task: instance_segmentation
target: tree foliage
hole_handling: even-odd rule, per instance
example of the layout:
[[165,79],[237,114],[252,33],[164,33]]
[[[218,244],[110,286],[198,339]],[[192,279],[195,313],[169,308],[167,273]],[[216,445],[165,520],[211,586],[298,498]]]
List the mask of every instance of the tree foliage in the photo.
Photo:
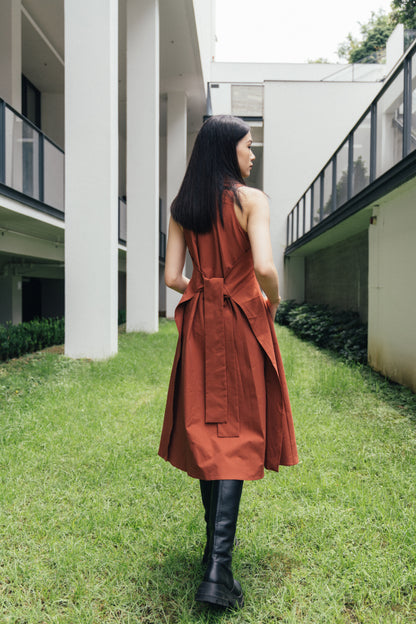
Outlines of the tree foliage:
[[308,64],[326,64],[331,62],[326,58],[324,57],[320,57],[316,59],[309,59],[307,60]]
[[[380,61],[380,53],[384,50],[387,41],[395,26],[391,13],[387,14],[381,10],[378,12],[372,12],[370,19],[367,23],[360,24],[361,40],[354,37],[349,33],[345,42],[339,45],[337,53],[341,59],[345,59],[350,63],[355,63],[364,61],[370,63],[376,63]],[[412,4],[416,4],[416,0],[412,0]],[[406,0],[394,0],[400,2]]]
[[403,24],[406,29],[416,29],[416,0],[392,0],[392,20],[395,25],[399,23]]

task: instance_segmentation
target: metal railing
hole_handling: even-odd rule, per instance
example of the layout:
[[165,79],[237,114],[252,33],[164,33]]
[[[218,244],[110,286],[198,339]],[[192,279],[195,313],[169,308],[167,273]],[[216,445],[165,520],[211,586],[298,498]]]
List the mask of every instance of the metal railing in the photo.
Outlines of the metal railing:
[[[0,98],[0,191],[14,197],[24,203],[29,203],[32,207],[63,219],[65,211],[64,196],[65,155],[63,150],[58,146],[30,121]],[[127,238],[127,206],[124,198],[119,198],[118,205],[118,235],[119,243],[125,245]],[[159,231],[159,259],[164,262],[166,250],[166,233]]]
[[416,102],[416,64],[416,42],[414,42],[374,99],[347,136],[287,216],[287,249],[310,232],[324,220],[338,211],[365,189],[369,189],[376,180],[416,149],[416,108],[413,104],[413,98]]
[[0,99],[0,184],[5,187],[43,204],[58,216],[64,214],[64,151],[58,146],[30,121],[10,106],[4,100]]
[[127,239],[127,205],[125,199],[119,197],[118,204],[118,233],[119,243],[124,244],[125,246]]

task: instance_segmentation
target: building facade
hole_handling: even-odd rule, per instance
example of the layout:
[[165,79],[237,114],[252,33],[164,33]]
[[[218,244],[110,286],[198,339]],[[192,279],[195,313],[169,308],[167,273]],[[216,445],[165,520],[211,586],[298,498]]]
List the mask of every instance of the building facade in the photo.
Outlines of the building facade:
[[90,0],[4,0],[0,9],[0,321],[17,323],[39,316],[66,316],[66,354],[75,357],[105,358],[117,351],[117,309],[127,309],[127,330],[157,331],[159,313],[171,314],[177,300],[164,289],[163,270],[168,205],[175,194],[186,165],[187,152],[205,114],[207,74],[212,54],[213,5],[201,0]]
[[284,297],[357,310],[369,327],[369,361],[376,369],[416,390],[416,346],[411,327],[415,291],[411,268],[414,263],[414,175],[413,86],[416,62],[412,49],[403,50],[403,29],[398,27],[388,43],[386,65],[364,65],[215,63],[214,2],[195,0],[3,0],[0,13],[0,322],[19,322],[39,316],[65,316],[67,355],[74,357],[106,358],[117,351],[117,311],[126,309],[127,331],[157,331],[160,313],[172,318],[178,296],[164,287],[163,272],[169,206],[178,189],[196,133],[206,114],[230,113],[244,117],[251,126],[257,163],[249,183],[264,189],[270,198],[272,239]]

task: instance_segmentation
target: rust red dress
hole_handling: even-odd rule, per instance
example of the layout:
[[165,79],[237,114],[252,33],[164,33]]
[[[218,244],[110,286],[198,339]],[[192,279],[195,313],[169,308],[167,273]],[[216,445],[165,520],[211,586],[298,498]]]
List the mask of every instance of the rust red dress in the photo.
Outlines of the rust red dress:
[[193,264],[192,278],[175,311],[175,318],[179,334],[169,387],[159,455],[194,478],[209,480],[224,479],[254,480],[264,477],[264,468],[277,471],[280,465],[295,465],[298,461],[293,423],[285,375],[272,319],[256,278],[249,239],[235,215],[233,197],[225,192],[223,200],[223,226],[218,218],[210,233],[200,234],[185,230],[184,235]]

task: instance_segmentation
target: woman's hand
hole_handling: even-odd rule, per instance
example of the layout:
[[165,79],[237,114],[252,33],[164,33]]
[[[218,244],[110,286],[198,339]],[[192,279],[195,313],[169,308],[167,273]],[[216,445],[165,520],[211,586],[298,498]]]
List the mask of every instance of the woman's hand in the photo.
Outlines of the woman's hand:
[[269,307],[273,322],[275,322],[275,319],[278,308],[281,301],[281,297],[279,295],[279,298],[277,302],[273,303],[269,302]]
[[265,298],[266,306],[272,318],[273,322],[275,322],[275,318],[277,310],[281,301],[281,297],[279,296],[277,301],[272,303],[266,296]]

